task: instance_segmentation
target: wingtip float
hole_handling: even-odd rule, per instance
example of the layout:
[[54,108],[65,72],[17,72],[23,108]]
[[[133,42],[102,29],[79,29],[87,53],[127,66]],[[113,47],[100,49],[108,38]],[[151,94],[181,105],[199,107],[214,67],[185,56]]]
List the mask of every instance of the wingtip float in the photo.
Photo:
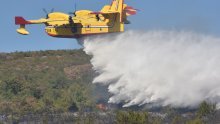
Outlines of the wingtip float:
[[21,26],[17,30],[18,33],[23,35],[27,35],[30,33],[26,30],[25,26],[27,25],[34,24],[45,24],[46,26],[45,30],[48,35],[53,37],[68,38],[78,38],[89,35],[99,34],[103,34],[117,32],[123,32],[124,30],[124,24],[129,24],[131,23],[127,20],[127,16],[134,15],[135,15],[137,10],[132,7],[128,6],[124,4],[124,0],[113,0],[111,5],[105,5],[102,10],[98,12],[94,12],[89,10],[80,10],[73,12],[73,16],[64,13],[58,12],[52,12],[48,14],[47,14],[46,18],[42,18],[38,20],[26,20],[22,17],[20,16],[16,16],[15,19],[15,24]]

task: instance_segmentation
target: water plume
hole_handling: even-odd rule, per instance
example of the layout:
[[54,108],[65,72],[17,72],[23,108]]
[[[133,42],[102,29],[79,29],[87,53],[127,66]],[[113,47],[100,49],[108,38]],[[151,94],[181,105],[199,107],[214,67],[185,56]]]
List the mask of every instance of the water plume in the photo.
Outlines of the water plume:
[[109,103],[118,103],[123,102],[125,107],[148,104],[160,106],[185,107],[195,107],[203,101],[205,100],[216,103],[220,107],[220,38],[191,32],[181,31],[180,32],[174,31],[150,31],[146,32],[134,31],[129,31],[118,35],[110,35],[86,38],[84,42],[84,50],[87,54],[92,55],[91,61],[93,68],[99,75],[94,79],[93,83],[100,83],[108,86],[109,92],[113,95],[109,99]]

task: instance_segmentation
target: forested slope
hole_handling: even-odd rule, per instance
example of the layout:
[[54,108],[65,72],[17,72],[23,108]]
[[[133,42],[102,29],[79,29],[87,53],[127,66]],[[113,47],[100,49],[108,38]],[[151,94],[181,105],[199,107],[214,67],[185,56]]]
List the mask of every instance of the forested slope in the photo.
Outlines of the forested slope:
[[21,114],[34,113],[57,112],[75,111],[84,108],[88,108],[93,106],[94,102],[92,92],[93,87],[91,82],[92,78],[92,73],[91,66],[89,63],[90,57],[85,54],[82,50],[59,50],[55,51],[50,51],[28,52],[0,53],[0,113],[14,113]]
[[106,86],[98,86],[91,83],[95,75],[90,62],[91,57],[87,55],[81,50],[65,50],[47,51],[25,52],[4,53],[0,53],[0,123],[17,123],[21,122],[28,123],[49,123],[54,124],[67,123],[82,123],[101,124],[105,123],[128,124],[143,124],[147,123],[152,124],[163,124],[167,123],[178,124],[199,124],[208,123],[206,124],[220,123],[219,117],[220,115],[220,111],[216,109],[215,104],[208,104],[204,101],[199,107],[198,109],[190,110],[170,108],[169,106],[158,109],[158,111],[152,111],[144,106],[136,106],[129,108],[120,108],[122,104],[116,105],[109,105],[107,102],[109,95],[106,90]]

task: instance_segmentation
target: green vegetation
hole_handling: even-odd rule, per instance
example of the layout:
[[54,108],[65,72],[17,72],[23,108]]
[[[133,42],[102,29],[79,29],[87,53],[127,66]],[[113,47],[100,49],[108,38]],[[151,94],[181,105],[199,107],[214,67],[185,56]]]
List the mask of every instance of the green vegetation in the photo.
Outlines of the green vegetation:
[[118,111],[116,115],[116,123],[119,124],[143,124],[148,123],[148,113],[146,112],[142,112],[128,111],[130,112],[124,111]]
[[185,124],[203,124],[205,123],[201,120],[203,119],[201,119],[197,117],[197,118],[190,120]]
[[216,105],[205,102],[202,102],[198,109],[183,116],[178,110],[169,107],[164,107],[163,110],[157,113],[149,113],[146,109],[137,111],[133,109],[127,109],[119,108],[115,111],[111,111],[111,109],[103,111],[97,111],[96,105],[95,105],[97,97],[102,97],[106,100],[109,94],[104,92],[104,88],[98,88],[91,83],[94,76],[95,75],[91,68],[90,61],[91,58],[81,50],[59,50],[55,51],[24,52],[4,53],[0,53],[0,118],[7,118],[0,121],[8,123],[17,123],[23,119],[30,121],[41,120],[42,123],[57,123],[72,122],[89,124],[98,123],[134,124],[161,124],[165,123],[176,124],[193,124],[214,123],[218,122],[218,117],[216,114]]
[[[42,113],[75,111],[82,110],[86,108],[90,108],[94,105],[93,96],[91,96],[93,87],[91,83],[90,83],[92,79],[91,66],[89,63],[90,57],[85,54],[82,50],[60,50],[56,51],[50,51],[28,52],[18,52],[7,54],[0,54],[0,114],[10,114],[14,113],[20,115],[32,113]],[[70,76],[73,72],[75,75]]]
[[216,109],[216,104],[208,104],[208,103],[204,101],[204,102],[201,103],[198,110],[197,115],[199,118],[205,117],[211,115],[215,113]]

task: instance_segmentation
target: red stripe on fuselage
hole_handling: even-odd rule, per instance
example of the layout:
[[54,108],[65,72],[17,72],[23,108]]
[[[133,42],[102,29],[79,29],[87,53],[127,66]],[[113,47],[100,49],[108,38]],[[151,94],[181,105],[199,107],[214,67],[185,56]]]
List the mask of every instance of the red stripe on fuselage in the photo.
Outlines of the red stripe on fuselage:
[[107,33],[97,33],[83,34],[69,35],[56,35],[47,33],[48,35],[52,37],[63,38],[77,38],[75,39],[80,38],[87,36],[94,35],[99,35],[111,33],[118,33],[116,32],[109,32]]

